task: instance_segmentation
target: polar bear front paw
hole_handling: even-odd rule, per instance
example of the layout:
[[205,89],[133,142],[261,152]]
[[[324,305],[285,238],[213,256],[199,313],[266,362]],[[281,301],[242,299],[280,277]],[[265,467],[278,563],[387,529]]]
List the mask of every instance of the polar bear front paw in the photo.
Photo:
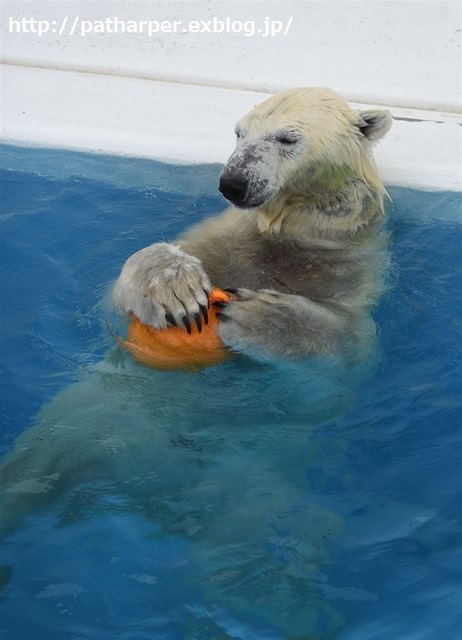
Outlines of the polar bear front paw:
[[195,322],[200,332],[203,320],[207,324],[208,293],[212,287],[199,259],[186,253],[175,244],[157,243],[141,250],[131,256],[126,262],[114,288],[114,301],[119,310],[124,314],[134,313],[141,321],[154,327],[163,329],[169,325],[180,326],[184,325],[189,333],[191,332],[191,322]]
[[280,337],[288,332],[288,324],[286,316],[288,312],[284,303],[287,296],[272,290],[267,289],[256,291],[243,288],[231,291],[235,297],[235,301],[219,304],[222,310],[216,315],[220,319],[219,331],[220,337],[227,346],[236,351],[262,354],[274,351],[281,342]]
[[221,338],[226,345],[233,350],[245,353],[261,359],[276,358],[299,360],[315,354],[329,355],[337,351],[345,342],[346,336],[351,334],[351,315],[348,309],[332,302],[330,306],[319,304],[300,295],[283,293],[268,289],[262,289],[255,291],[241,288],[234,291],[235,300],[221,305],[221,310],[217,315],[220,321],[218,331]]

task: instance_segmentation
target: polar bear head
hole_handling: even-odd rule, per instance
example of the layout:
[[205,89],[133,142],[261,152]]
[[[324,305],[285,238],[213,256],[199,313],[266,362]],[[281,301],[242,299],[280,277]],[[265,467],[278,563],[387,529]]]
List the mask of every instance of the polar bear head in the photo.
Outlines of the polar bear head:
[[332,91],[321,88],[302,88],[281,92],[258,105],[238,122],[235,130],[237,138],[236,148],[222,171],[220,178],[220,192],[237,208],[254,209],[266,206],[283,192],[289,197],[309,195],[318,192],[334,194],[343,190],[347,182],[360,181],[368,188],[384,191],[378,178],[371,155],[371,143],[381,138],[390,128],[392,119],[389,112],[382,110],[356,111],[351,109],[345,101]]

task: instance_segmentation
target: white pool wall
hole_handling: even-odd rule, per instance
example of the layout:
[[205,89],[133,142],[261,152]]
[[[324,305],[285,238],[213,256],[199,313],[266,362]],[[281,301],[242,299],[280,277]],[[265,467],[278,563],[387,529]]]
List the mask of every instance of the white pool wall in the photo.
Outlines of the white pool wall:
[[[170,2],[2,1],[2,39],[1,94],[2,141],[14,144],[65,148],[186,163],[224,162],[234,146],[234,121],[271,92],[294,86],[328,86],[342,94],[355,107],[387,107],[395,117],[393,128],[375,151],[382,178],[389,184],[435,189],[461,190],[461,81],[460,70],[461,4],[454,1],[377,2],[373,1],[268,1],[264,2],[208,1]],[[252,36],[235,30],[244,23],[256,31]],[[215,33],[206,31],[221,22],[229,32]],[[149,22],[165,26],[149,36]],[[122,32],[121,27],[130,24],[137,32]],[[282,32],[265,36],[268,26]],[[194,24],[205,32],[191,32]]]

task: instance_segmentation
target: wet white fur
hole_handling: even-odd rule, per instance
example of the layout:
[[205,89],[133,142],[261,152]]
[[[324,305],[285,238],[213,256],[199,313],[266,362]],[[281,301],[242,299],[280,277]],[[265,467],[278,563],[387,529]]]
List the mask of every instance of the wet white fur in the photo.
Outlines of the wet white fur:
[[307,88],[287,91],[270,98],[256,107],[239,121],[236,127],[238,138],[236,148],[224,169],[222,176],[245,180],[248,186],[247,207],[231,209],[196,226],[174,243],[154,244],[131,256],[123,268],[114,290],[115,303],[123,314],[134,312],[145,322],[157,327],[167,327],[166,313],[180,325],[185,314],[192,319],[206,301],[204,292],[212,285],[240,290],[240,298],[224,310],[219,334],[231,349],[255,355],[299,359],[336,350],[362,330],[361,317],[379,288],[381,243],[377,241],[377,228],[382,219],[385,190],[377,174],[371,153],[371,143],[384,135],[391,125],[391,115],[385,111],[354,112],[337,94],[325,89]]

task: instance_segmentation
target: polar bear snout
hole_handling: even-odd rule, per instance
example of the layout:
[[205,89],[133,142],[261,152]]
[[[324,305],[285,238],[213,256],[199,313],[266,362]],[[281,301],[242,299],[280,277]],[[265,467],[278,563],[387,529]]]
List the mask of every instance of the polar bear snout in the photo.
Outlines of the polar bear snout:
[[247,178],[242,174],[237,174],[227,173],[220,176],[219,190],[225,198],[238,208],[251,209],[259,207],[269,200],[273,194],[274,189],[272,189],[268,180],[260,179],[256,179],[252,176]]
[[219,190],[225,198],[237,206],[246,201],[246,196],[248,189],[248,182],[242,175],[234,175],[231,173],[223,173],[220,177]]
[[238,148],[229,159],[222,172],[220,178],[219,190],[225,198],[238,208],[256,208],[267,202],[274,194],[278,188],[275,163],[270,153],[265,150],[257,150],[255,144],[246,148]]

